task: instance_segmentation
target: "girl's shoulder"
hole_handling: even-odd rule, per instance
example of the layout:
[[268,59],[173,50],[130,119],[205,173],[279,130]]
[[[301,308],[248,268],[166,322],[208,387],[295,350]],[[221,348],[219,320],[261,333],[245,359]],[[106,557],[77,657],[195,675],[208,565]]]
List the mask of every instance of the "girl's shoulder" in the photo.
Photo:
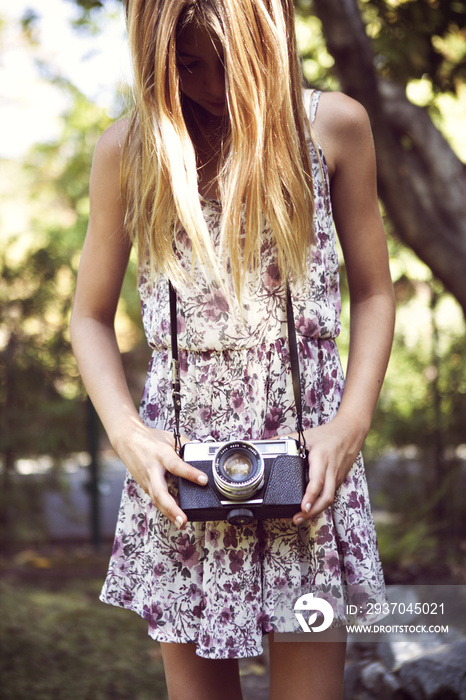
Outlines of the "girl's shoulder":
[[319,97],[313,125],[314,134],[325,155],[330,173],[335,169],[337,161],[344,155],[348,145],[358,143],[362,145],[372,141],[370,122],[365,108],[357,101],[341,92],[322,92]]
[[105,161],[110,165],[112,162],[119,164],[123,147],[128,132],[130,121],[129,119],[121,119],[113,124],[102,133],[97,142],[95,152],[95,158]]
[[344,130],[358,128],[361,123],[365,125],[368,121],[367,112],[361,103],[345,94],[340,92],[322,92],[319,98],[316,119],[320,123],[322,128]]
[[90,188],[91,202],[109,200],[113,201],[119,198],[120,194],[120,171],[122,150],[124,145],[129,123],[127,120],[122,120],[115,123],[103,132],[99,138],[95,148],[91,172],[90,183]]

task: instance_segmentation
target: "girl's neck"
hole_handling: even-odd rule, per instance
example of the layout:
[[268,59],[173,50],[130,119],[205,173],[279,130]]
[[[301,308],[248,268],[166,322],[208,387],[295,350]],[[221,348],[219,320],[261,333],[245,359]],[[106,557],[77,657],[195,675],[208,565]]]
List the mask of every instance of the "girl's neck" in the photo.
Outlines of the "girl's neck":
[[223,120],[216,118],[211,118],[195,125],[191,132],[196,154],[199,188],[200,195],[208,199],[213,199],[217,200],[219,198],[218,185],[218,169],[221,158],[222,145],[224,134],[224,124]]

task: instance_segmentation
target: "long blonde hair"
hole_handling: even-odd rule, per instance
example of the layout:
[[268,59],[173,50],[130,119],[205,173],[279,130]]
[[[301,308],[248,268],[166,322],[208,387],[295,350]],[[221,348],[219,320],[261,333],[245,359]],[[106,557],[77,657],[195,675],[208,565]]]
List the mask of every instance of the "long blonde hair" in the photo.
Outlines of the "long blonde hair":
[[[185,275],[174,250],[175,235],[183,227],[191,242],[193,254],[221,286],[229,260],[235,292],[238,299],[248,270],[258,271],[264,226],[270,228],[276,245],[278,266],[281,277],[303,278],[314,235],[312,225],[314,207],[312,177],[309,149],[310,126],[304,110],[301,73],[294,32],[294,9],[292,0],[128,0],[126,8],[129,39],[133,60],[135,106],[131,117],[122,159],[121,180],[128,232],[138,246],[141,261],[149,254],[151,270],[168,274],[175,285],[183,284]],[[227,111],[218,180],[222,211],[219,253],[215,251],[203,214],[199,194],[195,148],[182,104],[176,60],[176,37],[180,27],[190,22],[205,29],[222,45],[225,70]],[[245,237],[241,243],[243,211],[245,218]]]

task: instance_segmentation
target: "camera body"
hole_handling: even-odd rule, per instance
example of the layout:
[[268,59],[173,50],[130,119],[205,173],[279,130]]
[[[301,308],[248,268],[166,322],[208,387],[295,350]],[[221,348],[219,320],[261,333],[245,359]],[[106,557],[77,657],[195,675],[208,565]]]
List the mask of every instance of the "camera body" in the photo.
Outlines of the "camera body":
[[180,506],[190,521],[224,520],[236,525],[246,524],[255,519],[280,518],[292,517],[300,509],[308,478],[308,456],[294,438],[284,437],[271,440],[214,442],[212,437],[203,442],[193,441],[185,444],[181,455],[183,460],[208,475],[208,484],[204,487],[183,478],[179,478],[179,498]]

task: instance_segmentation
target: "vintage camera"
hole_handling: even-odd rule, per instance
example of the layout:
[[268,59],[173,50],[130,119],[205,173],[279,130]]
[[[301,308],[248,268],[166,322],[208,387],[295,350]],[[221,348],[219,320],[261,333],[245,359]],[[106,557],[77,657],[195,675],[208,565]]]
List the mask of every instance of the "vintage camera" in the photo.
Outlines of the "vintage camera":
[[308,465],[306,453],[293,438],[284,437],[272,440],[215,442],[211,437],[203,442],[192,441],[183,446],[182,457],[185,461],[208,475],[208,485],[201,486],[183,478],[179,478],[179,505],[191,521],[225,520],[236,525],[246,524],[255,519],[292,517],[299,510],[308,479]]

